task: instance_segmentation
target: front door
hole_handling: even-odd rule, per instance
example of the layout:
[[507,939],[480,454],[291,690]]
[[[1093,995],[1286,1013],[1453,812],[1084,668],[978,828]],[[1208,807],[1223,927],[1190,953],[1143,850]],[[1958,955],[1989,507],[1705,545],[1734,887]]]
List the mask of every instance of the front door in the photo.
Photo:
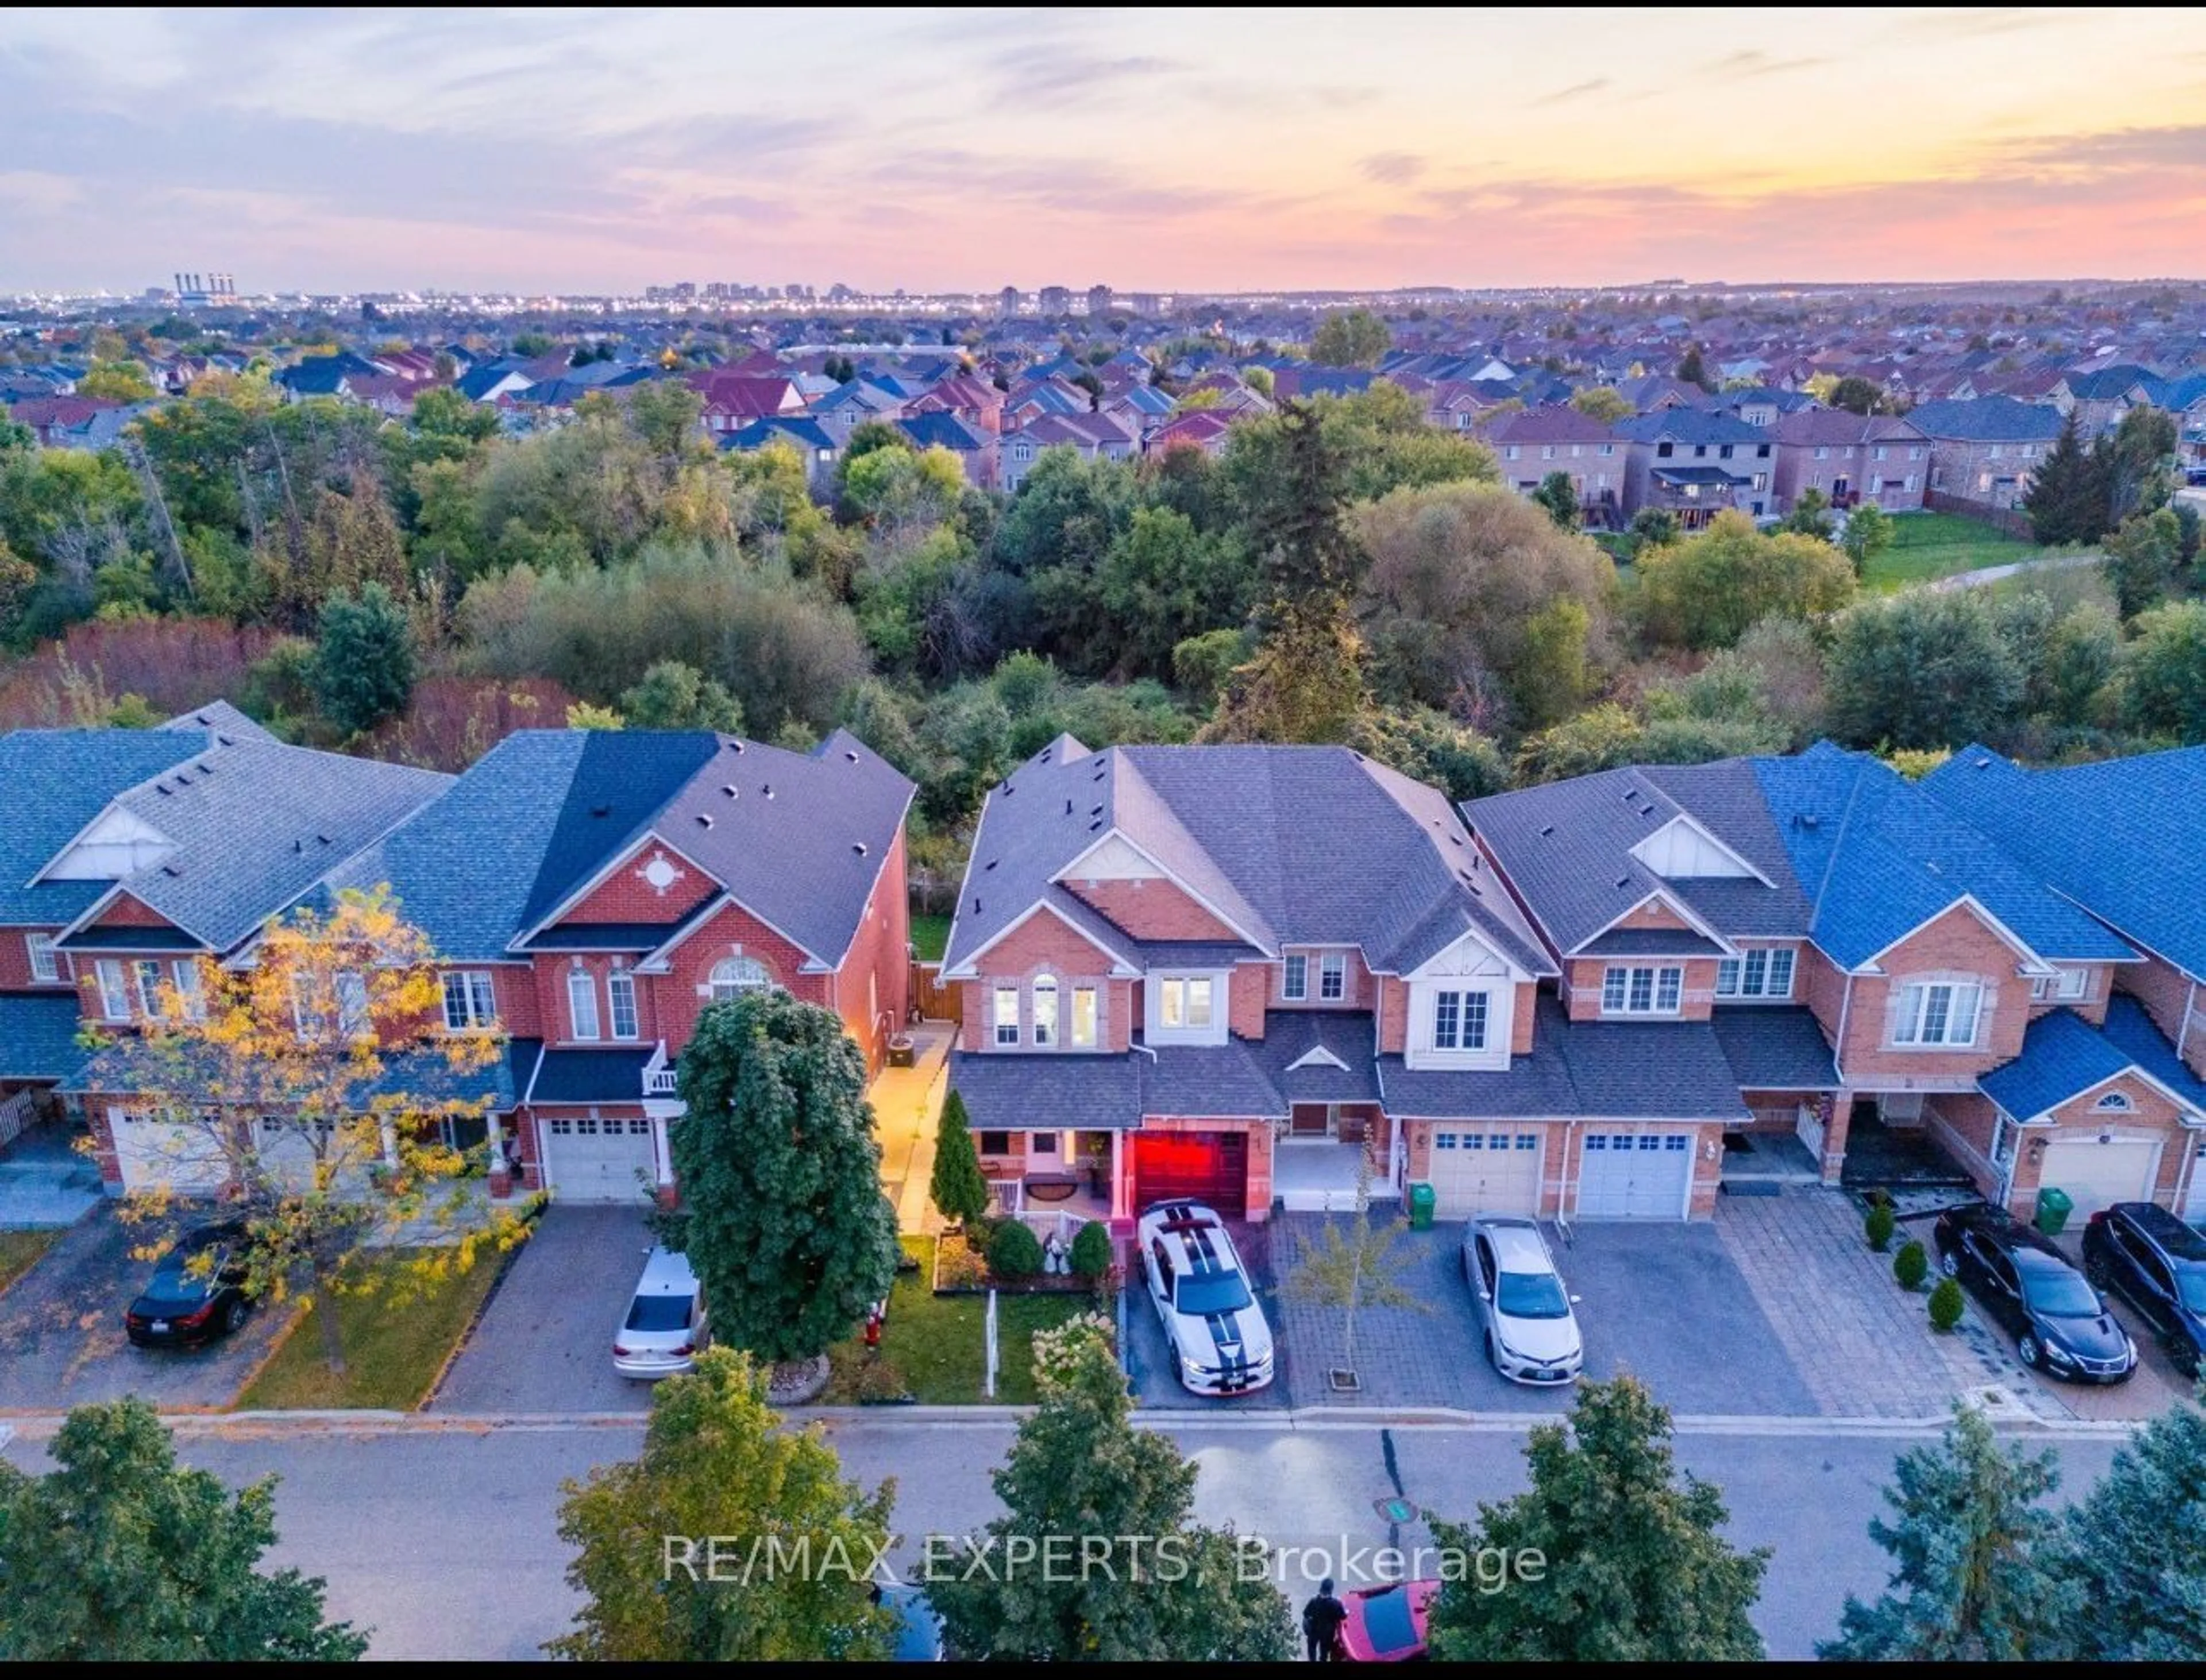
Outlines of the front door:
[[1060,1174],[1064,1171],[1065,1152],[1065,1135],[1056,1132],[1036,1132],[1029,1134],[1026,1170],[1029,1177]]
[[1338,1106],[1318,1104],[1296,1104],[1291,1109],[1289,1135],[1291,1138],[1325,1139],[1334,1135]]

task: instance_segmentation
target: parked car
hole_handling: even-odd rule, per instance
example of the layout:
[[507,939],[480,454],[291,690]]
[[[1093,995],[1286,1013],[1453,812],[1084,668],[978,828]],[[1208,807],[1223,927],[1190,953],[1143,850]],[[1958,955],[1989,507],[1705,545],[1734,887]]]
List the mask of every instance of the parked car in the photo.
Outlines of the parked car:
[[1231,1395],[1262,1389],[1273,1381],[1275,1371],[1273,1337],[1249,1284],[1244,1266],[1219,1213],[1189,1199],[1157,1203],[1142,1215],[1136,1228],[1148,1293],[1164,1331],[1173,1375],[1185,1388],[1201,1395]]
[[1351,1591],[1344,1597],[1343,1606],[1347,1613],[1339,1632],[1339,1654],[1348,1661],[1383,1662],[1420,1660],[1425,1658],[1429,1607],[1443,1585],[1438,1579],[1422,1579]]
[[2188,1376],[2198,1376],[2206,1362],[2206,1237],[2164,1207],[2145,1202],[2123,1202],[2091,1214],[2084,1230],[2083,1247],[2087,1277],[2124,1297],[2157,1333],[2179,1370]]
[[1492,1215],[1476,1217],[1467,1225],[1462,1245],[1462,1266],[1482,1326],[1487,1355],[1503,1377],[1528,1385],[1555,1385],[1574,1381],[1583,1367],[1583,1343],[1571,1305],[1577,1299],[1565,1288],[1547,1244],[1535,1220],[1519,1216]]
[[200,1346],[241,1329],[250,1315],[253,1305],[242,1290],[247,1272],[238,1253],[246,1233],[243,1223],[232,1221],[200,1228],[184,1236],[158,1263],[143,1291],[132,1302],[123,1315],[127,1337],[140,1347]]
[[622,1376],[651,1380],[692,1371],[695,1355],[707,1343],[709,1334],[707,1309],[700,1286],[686,1256],[659,1246],[647,1251],[645,1266],[613,1345],[614,1369]]
[[2136,1346],[2108,1312],[2103,1298],[2045,1236],[1997,1208],[1980,1204],[1946,1210],[1935,1223],[1934,1239],[1942,1272],[1969,1287],[1992,1317],[2016,1337],[2017,1355],[2026,1367],[2066,1379],[2101,1383],[2120,1383],[2133,1374],[2138,1357]]

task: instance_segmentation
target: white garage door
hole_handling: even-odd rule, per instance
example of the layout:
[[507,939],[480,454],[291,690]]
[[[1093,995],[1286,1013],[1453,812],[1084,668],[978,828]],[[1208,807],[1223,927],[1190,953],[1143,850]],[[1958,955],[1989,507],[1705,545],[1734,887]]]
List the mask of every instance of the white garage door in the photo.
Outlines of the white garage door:
[[1691,1133],[1636,1133],[1591,1132],[1583,1138],[1583,1155],[1574,1210],[1577,1218],[1684,1219],[1694,1161],[1694,1138]]
[[2116,1138],[2102,1144],[2095,1137],[2054,1141],[2043,1154],[2039,1184],[2063,1190],[2075,1205],[2070,1223],[2079,1224],[2091,1213],[2118,1201],[2149,1200],[2162,1146],[2157,1140]]
[[559,1200],[572,1202],[629,1202],[646,1198],[656,1169],[650,1119],[646,1117],[546,1119],[540,1122],[547,1184]]
[[1432,1134],[1428,1177],[1435,1189],[1438,1214],[1451,1218],[1489,1212],[1539,1213],[1542,1135],[1535,1131],[1506,1131],[1491,1128],[1436,1127]]
[[165,1188],[188,1194],[219,1190],[230,1178],[228,1160],[200,1126],[138,1117],[111,1106],[109,1115],[124,1187],[131,1190],[150,1190]]

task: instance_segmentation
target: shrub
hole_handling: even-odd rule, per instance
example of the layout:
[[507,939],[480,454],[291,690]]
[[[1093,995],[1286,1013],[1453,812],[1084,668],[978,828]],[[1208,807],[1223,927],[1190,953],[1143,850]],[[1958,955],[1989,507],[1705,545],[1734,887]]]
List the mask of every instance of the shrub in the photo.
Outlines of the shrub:
[[1929,1265],[1927,1254],[1922,1242],[1911,1240],[1902,1246],[1894,1257],[1893,1267],[1894,1277],[1900,1287],[1911,1292],[1918,1291],[1928,1273]]
[[991,1237],[987,1249],[990,1270],[997,1277],[1006,1279],[1022,1279],[1039,1273],[1044,1262],[1040,1242],[1031,1230],[1018,1219],[1006,1220]]
[[1881,1253],[1887,1251],[1896,1227],[1896,1217],[1890,1205],[1881,1201],[1870,1207],[1865,1219],[1865,1233],[1868,1242],[1873,1250]]
[[1963,1314],[1965,1303],[1959,1284],[1953,1278],[1942,1277],[1929,1295],[1928,1311],[1933,1327],[1942,1332],[1951,1331],[1959,1323]]
[[1070,1252],[1070,1263],[1073,1272],[1084,1278],[1096,1281],[1106,1274],[1112,1262],[1112,1248],[1107,1229],[1100,1221],[1088,1221],[1076,1233]]

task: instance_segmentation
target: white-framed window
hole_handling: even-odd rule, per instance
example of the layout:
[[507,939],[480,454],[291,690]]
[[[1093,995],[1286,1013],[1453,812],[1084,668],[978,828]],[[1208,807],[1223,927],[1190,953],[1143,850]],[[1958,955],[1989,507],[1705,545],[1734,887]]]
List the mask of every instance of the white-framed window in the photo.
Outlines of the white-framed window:
[[94,965],[103,1018],[110,1021],[128,1021],[132,1016],[128,976],[122,962],[114,959],[99,959]]
[[454,1032],[487,1030],[496,1025],[497,1015],[492,977],[488,971],[455,971],[447,973],[443,979],[444,1017],[447,1030]]
[[2109,1112],[2127,1111],[2132,1110],[2133,1105],[2129,1096],[2120,1091],[2108,1092],[2098,1099],[2094,1105],[2095,1111]]
[[148,1019],[160,1014],[159,988],[162,981],[162,963],[153,959],[136,959],[131,965],[137,997],[139,1013]]
[[1674,1014],[1678,1010],[1682,997],[1682,967],[1611,965],[1604,969],[1601,1006],[1603,1014]]
[[2032,998],[2037,1000],[2075,1001],[2087,997],[2090,990],[2090,973],[2086,968],[2061,967],[2054,976],[2035,978],[2032,982]]
[[1718,965],[1716,992],[1719,997],[1786,998],[1792,995],[1795,957],[1790,948],[1746,950],[1740,957],[1721,959]]
[[342,971],[335,976],[333,985],[337,1016],[337,1028],[340,1034],[348,1039],[357,1038],[367,1033],[371,1026],[368,990],[364,975],[354,971]]
[[1015,1046],[1020,1043],[1020,992],[1017,985],[999,985],[993,989],[993,1019],[994,1042],[1000,1046]]
[[1036,978],[1032,986],[1032,1024],[1033,1041],[1037,1046],[1053,1047],[1058,1042],[1058,1019],[1059,997],[1058,982],[1054,977],[1044,975]]
[[1487,1046],[1488,996],[1484,991],[1469,992],[1445,990],[1434,993],[1433,1047],[1435,1051],[1480,1051]]
[[1337,952],[1322,955],[1320,961],[1320,998],[1321,1001],[1341,1001],[1345,995],[1345,954]]
[[1076,986],[1072,988],[1068,1043],[1073,1049],[1093,1049],[1097,1045],[1100,1012],[1098,988],[1092,986]]
[[635,1040],[639,1033],[635,983],[633,974],[623,972],[613,972],[607,976],[607,992],[612,1037],[617,1040]]
[[771,976],[763,963],[748,956],[732,956],[718,962],[712,971],[709,982],[712,1002],[727,1002],[749,992],[765,990],[771,985]]
[[171,963],[170,971],[179,1012],[185,1020],[202,1023],[206,1018],[206,1001],[201,988],[199,965],[193,959],[179,959]]
[[26,938],[31,975],[35,981],[51,983],[59,980],[57,954],[54,935],[32,932]]
[[1285,958],[1282,983],[1282,997],[1288,1001],[1303,1001],[1308,998],[1308,957],[1301,954],[1290,954]]
[[1893,1028],[1893,1045],[1965,1048],[1974,1044],[1981,1011],[1982,986],[1965,981],[1911,984],[1901,988]]
[[593,975],[586,969],[577,968],[569,970],[567,980],[568,998],[570,1018],[571,1037],[577,1040],[596,1040],[601,1036],[597,992]]
[[1214,981],[1210,976],[1167,976],[1158,979],[1160,1024],[1167,1031],[1205,1030],[1213,1026]]

